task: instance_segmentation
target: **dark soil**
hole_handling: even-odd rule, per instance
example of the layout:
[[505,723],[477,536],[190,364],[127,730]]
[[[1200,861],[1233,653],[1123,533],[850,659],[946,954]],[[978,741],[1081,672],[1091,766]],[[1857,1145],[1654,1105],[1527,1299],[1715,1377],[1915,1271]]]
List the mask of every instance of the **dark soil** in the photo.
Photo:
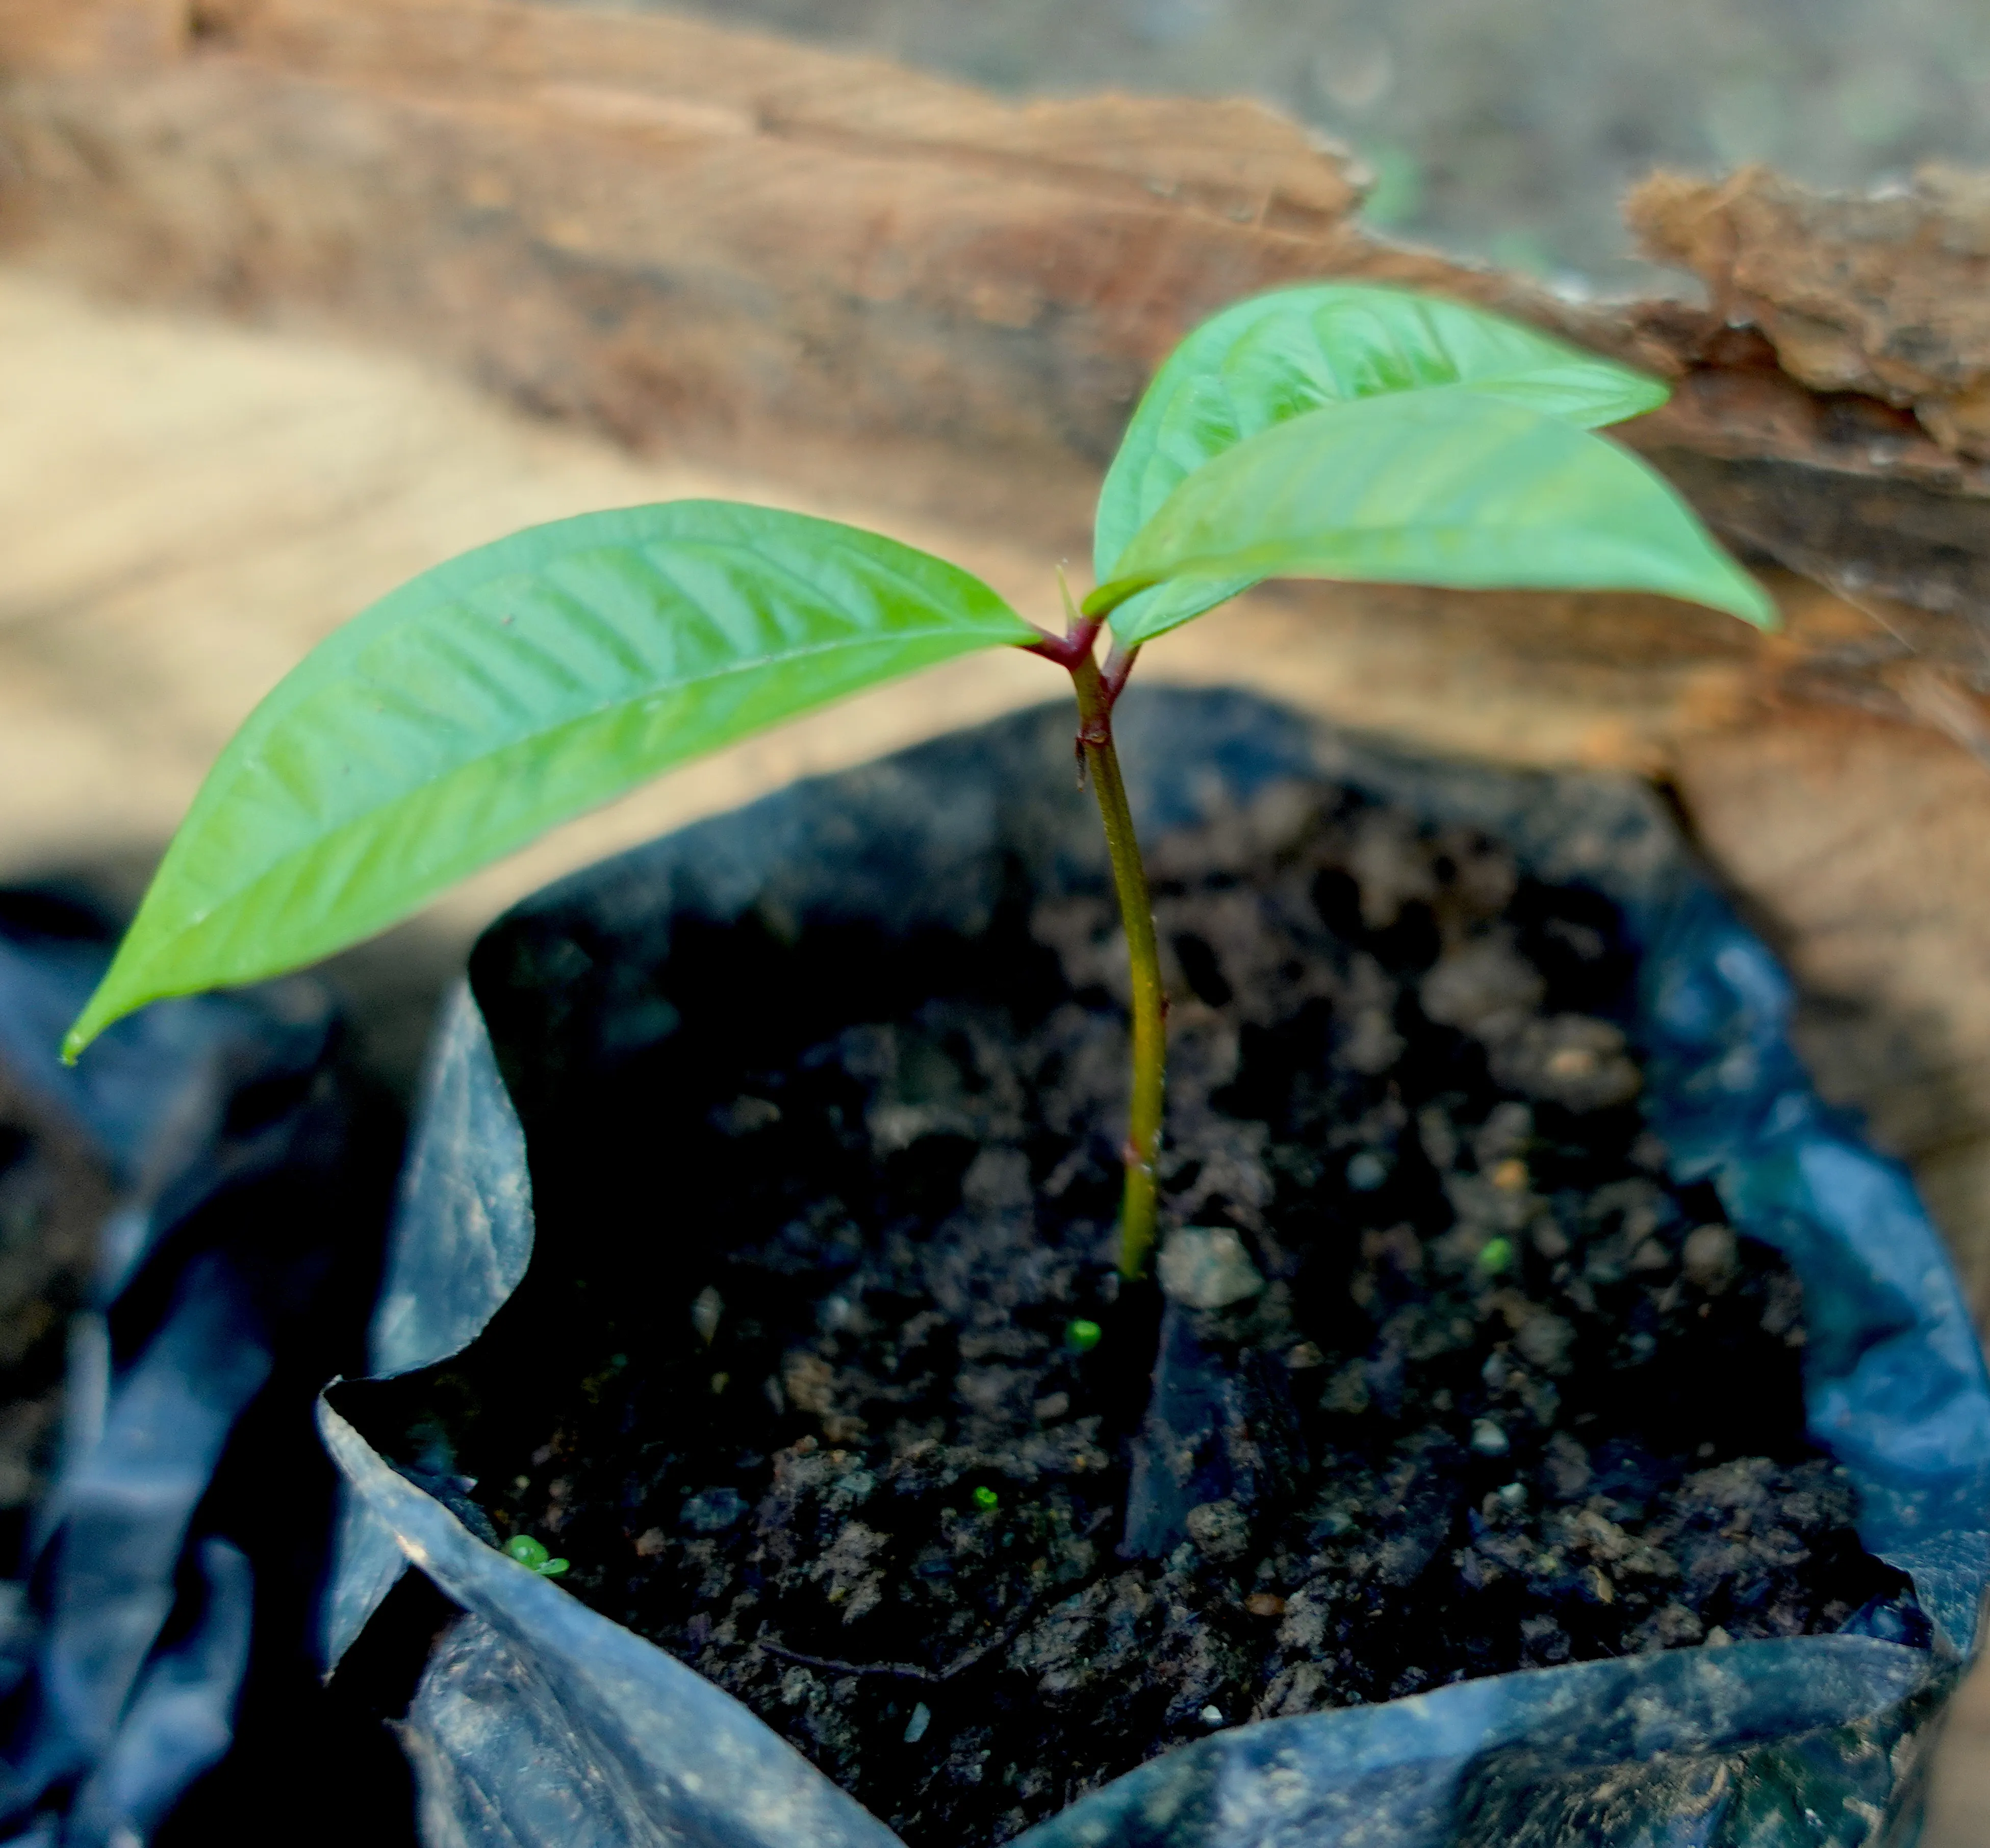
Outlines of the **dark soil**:
[[1776,1255],[1727,1228],[1711,1191],[1674,1187],[1639,1111],[1639,1069],[1618,1026],[1632,966],[1613,910],[1594,894],[1533,885],[1499,847],[1346,800],[1323,811],[1289,791],[1153,853],[1159,926],[1175,963],[1165,1208],[1170,1225],[1234,1230],[1265,1287],[1231,1305],[1175,1318],[1247,1384],[1248,1425],[1211,1441],[1232,1487],[1194,1508],[1162,1558],[1124,1557],[1128,1485],[1160,1307],[1150,1286],[1119,1295],[1111,1262],[1124,1054],[1121,944],[1104,898],[1017,902],[990,940],[934,951],[844,940],[799,962],[768,937],[759,1008],[735,1009],[738,945],[680,935],[668,978],[683,1029],[595,1089],[577,1084],[534,1157],[542,1253],[531,1280],[458,1370],[421,1389],[447,1412],[496,1533],[545,1541],[578,1595],[726,1687],[914,1844],[1000,1843],[1114,1775],[1216,1727],[1407,1694],[1468,1676],[1649,1649],[1829,1630],[1900,1581],[1858,1546],[1851,1485],[1803,1436],[1799,1286]]

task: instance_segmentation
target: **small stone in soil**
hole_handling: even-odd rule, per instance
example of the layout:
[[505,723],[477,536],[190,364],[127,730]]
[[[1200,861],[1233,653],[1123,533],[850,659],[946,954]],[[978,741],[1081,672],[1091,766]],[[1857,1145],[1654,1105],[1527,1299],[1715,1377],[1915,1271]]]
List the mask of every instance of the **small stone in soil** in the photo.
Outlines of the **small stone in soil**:
[[691,1496],[684,1502],[680,1517],[681,1525],[694,1532],[707,1534],[721,1533],[737,1525],[748,1513],[748,1506],[737,1490],[729,1486],[721,1486]]
[[1353,1156],[1347,1164],[1346,1177],[1349,1186],[1357,1192],[1374,1192],[1382,1187],[1388,1177],[1387,1165],[1373,1151],[1363,1150]]
[[1199,1551],[1214,1561],[1228,1561],[1240,1558],[1249,1547],[1251,1537],[1249,1517],[1234,1501],[1226,1500],[1198,1505],[1188,1510],[1184,1522],[1190,1540]]
[[1170,1231],[1163,1245],[1157,1265],[1161,1289],[1171,1300],[1191,1309],[1209,1310],[1222,1309],[1259,1294],[1266,1283],[1233,1228],[1183,1227]]
[[723,1299],[715,1287],[708,1286],[701,1290],[692,1304],[691,1318],[694,1331],[706,1346],[710,1346],[715,1338],[723,1312]]

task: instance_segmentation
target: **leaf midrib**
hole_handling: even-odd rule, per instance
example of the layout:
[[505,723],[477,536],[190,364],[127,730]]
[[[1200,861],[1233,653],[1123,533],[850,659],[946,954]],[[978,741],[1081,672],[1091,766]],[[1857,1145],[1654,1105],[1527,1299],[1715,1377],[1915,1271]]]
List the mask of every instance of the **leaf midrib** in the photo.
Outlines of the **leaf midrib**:
[[[260,863],[251,875],[200,911],[181,914],[182,930],[195,930],[284,868],[324,849],[351,831],[416,799],[465,770],[648,703],[747,672],[798,663],[823,655],[888,648],[929,640],[968,637],[959,628],[932,625],[890,634],[817,643],[729,664],[648,688],[637,695],[609,699],[564,717],[556,723],[521,731],[495,749],[481,751],[404,787],[391,797],[356,811],[300,845]],[[251,756],[243,770],[263,768],[261,759]],[[1003,645],[1004,637],[986,637],[987,645]]]

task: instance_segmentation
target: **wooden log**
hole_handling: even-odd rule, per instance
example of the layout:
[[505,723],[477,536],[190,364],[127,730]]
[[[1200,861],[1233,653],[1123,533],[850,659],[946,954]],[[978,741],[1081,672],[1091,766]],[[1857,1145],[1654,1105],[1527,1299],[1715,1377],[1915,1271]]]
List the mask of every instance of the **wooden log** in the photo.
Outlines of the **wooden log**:
[[[1628,431],[1738,540],[1798,569],[1945,610],[1990,579],[1990,470],[1936,441],[1883,396],[1809,389],[1764,340],[1672,304],[1608,310],[1564,302],[1527,281],[1377,239],[1358,223],[1359,180],[1346,157],[1256,104],[1102,97],[1016,104],[929,76],[684,19],[480,0],[9,0],[0,11],[0,239],[17,253],[132,295],[334,326],[426,352],[542,412],[589,421],[632,443],[699,439],[745,456],[771,443],[830,483],[849,436],[866,440],[878,478],[915,511],[960,503],[1078,550],[1088,489],[1153,362],[1187,327],[1223,303],[1268,287],[1324,276],[1401,283],[1496,306],[1676,379],[1674,404]],[[1889,559],[1880,572],[1842,528],[1845,478],[1877,483]]]
[[0,42],[8,81],[4,133],[18,181],[5,194],[12,243],[133,294],[324,319],[423,348],[544,409],[586,419],[638,441],[683,426],[878,433],[999,451],[1063,478],[1103,460],[1147,371],[1186,324],[1236,296],[1311,273],[1382,273],[1543,308],[1523,287],[1415,253],[1371,251],[1348,220],[1358,195],[1342,161],[1269,112],[1246,104],[1163,104],[1118,98],[1017,107],[909,73],[681,20],[456,0],[276,0],[214,10],[148,74],[42,63],[39,41]]
[[326,322],[426,351],[540,410],[587,420],[637,443],[699,429],[709,443],[822,444],[829,477],[851,433],[898,456],[903,493],[930,506],[959,498],[1064,538],[1152,365],[1190,324],[1241,294],[1315,277],[1399,282],[1496,306],[1678,379],[1675,404],[1628,433],[1691,486],[1711,518],[1798,569],[1863,570],[1839,544],[1840,477],[1882,480],[1928,542],[1883,575],[1881,589],[1941,608],[1990,572],[1979,506],[1990,478],[1880,397],[1812,392],[1764,343],[1671,304],[1617,311],[1573,305],[1524,280],[1377,239],[1357,223],[1360,186],[1346,157],[1256,104],[1105,97],[1015,104],[933,76],[684,19],[482,0],[79,0],[62,10],[11,0],[0,15],[0,138],[14,178],[0,189],[0,236],[46,262],[133,294]]

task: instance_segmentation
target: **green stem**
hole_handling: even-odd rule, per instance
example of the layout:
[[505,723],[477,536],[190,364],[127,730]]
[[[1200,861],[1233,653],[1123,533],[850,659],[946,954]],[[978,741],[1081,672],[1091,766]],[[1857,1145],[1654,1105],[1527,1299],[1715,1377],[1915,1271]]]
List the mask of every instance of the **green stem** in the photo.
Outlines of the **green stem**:
[[1123,1278],[1136,1279],[1143,1276],[1156,1234],[1156,1172],[1163,1116],[1166,1052],[1166,1009],[1150,896],[1112,736],[1112,711],[1116,687],[1109,687],[1088,644],[1065,663],[1072,676],[1081,717],[1078,743],[1101,814],[1129,955],[1133,992],[1132,1081],[1118,1265]]

